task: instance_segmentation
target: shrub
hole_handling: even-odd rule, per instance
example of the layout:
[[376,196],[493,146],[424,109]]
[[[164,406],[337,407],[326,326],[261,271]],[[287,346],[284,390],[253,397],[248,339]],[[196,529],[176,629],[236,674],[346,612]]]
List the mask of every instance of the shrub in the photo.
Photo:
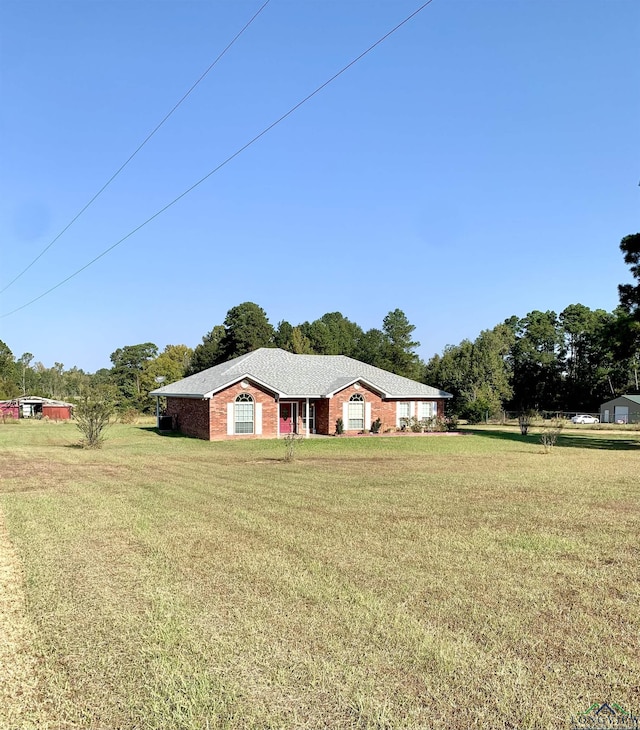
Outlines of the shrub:
[[299,442],[303,440],[303,436],[292,432],[284,436],[285,449],[285,453],[284,462],[293,462],[295,458],[295,451],[297,446]]
[[458,431],[458,417],[455,415],[450,415],[444,419],[445,424],[445,428],[441,430],[454,431]]
[[521,435],[526,436],[531,426],[533,421],[534,415],[533,411],[529,410],[520,412],[518,419],[518,424],[520,429]]
[[338,418],[336,421],[336,429],[335,431],[336,435],[340,435],[344,433],[344,423],[342,418]]
[[371,424],[371,428],[370,430],[372,434],[378,434],[380,431],[382,425],[381,420],[382,419],[378,418],[373,422]]
[[84,437],[81,441],[82,445],[86,448],[96,449],[101,447],[104,440],[104,430],[108,427],[113,410],[111,402],[105,399],[98,397],[93,398],[89,397],[85,397],[81,403],[76,406],[74,413],[77,427]]
[[134,408],[128,408],[119,414],[119,420],[124,424],[131,424],[136,423],[141,414],[139,411]]
[[545,453],[549,453],[556,444],[557,439],[564,425],[564,423],[559,419],[554,419],[549,426],[545,426],[541,434],[541,442],[544,448]]

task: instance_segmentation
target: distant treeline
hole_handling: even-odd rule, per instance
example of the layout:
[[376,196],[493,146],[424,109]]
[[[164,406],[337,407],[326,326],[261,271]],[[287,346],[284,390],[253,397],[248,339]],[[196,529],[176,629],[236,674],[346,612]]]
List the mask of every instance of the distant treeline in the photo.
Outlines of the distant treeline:
[[[92,394],[111,400],[118,410],[149,412],[154,406],[148,395],[161,382],[170,383],[261,347],[278,347],[297,354],[344,355],[445,390],[455,395],[450,407],[458,415],[473,420],[505,410],[596,411],[600,403],[621,393],[639,393],[640,349],[640,283],[619,286],[620,306],[611,313],[579,304],[570,305],[559,314],[552,311],[534,311],[521,318],[514,316],[479,334],[477,338],[446,347],[443,353],[423,362],[415,352],[420,343],[413,339],[415,328],[400,308],[387,313],[380,328],[364,330],[339,312],[330,312],[311,322],[294,325],[285,320],[272,327],[263,308],[250,301],[230,308],[223,323],[215,325],[194,349],[184,344],[166,346],[162,352],[151,342],[123,346],[109,355],[113,366],[90,374],[75,367],[66,370],[61,362],[48,369],[28,352],[16,359],[8,346],[0,340],[0,399],[27,394],[74,401]],[[620,247],[636,281],[640,282],[640,234],[623,237]]]

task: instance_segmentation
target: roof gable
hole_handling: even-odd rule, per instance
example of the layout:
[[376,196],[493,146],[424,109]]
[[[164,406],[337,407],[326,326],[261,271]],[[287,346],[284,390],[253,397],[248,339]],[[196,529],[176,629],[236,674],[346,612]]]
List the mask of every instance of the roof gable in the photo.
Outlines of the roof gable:
[[244,378],[251,379],[282,397],[319,398],[329,397],[359,380],[387,398],[451,398],[451,394],[342,355],[299,355],[275,348],[261,348],[254,351],[152,391],[150,395],[201,398],[208,397]]

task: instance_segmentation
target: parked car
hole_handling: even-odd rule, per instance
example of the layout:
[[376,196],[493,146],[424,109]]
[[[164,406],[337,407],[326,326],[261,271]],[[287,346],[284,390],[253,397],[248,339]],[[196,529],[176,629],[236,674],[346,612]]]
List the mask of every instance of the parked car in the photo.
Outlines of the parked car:
[[571,418],[571,422],[575,424],[594,424],[599,423],[599,418],[586,414],[579,414]]

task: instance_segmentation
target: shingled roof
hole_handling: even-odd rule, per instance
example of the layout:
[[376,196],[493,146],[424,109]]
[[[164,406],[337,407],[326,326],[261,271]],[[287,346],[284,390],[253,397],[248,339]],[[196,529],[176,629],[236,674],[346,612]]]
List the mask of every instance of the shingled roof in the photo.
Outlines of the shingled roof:
[[149,395],[191,398],[207,398],[243,379],[248,379],[281,397],[292,398],[327,398],[358,380],[386,398],[452,398],[449,393],[342,355],[311,355],[293,354],[277,348],[261,348],[254,351],[152,391]]

